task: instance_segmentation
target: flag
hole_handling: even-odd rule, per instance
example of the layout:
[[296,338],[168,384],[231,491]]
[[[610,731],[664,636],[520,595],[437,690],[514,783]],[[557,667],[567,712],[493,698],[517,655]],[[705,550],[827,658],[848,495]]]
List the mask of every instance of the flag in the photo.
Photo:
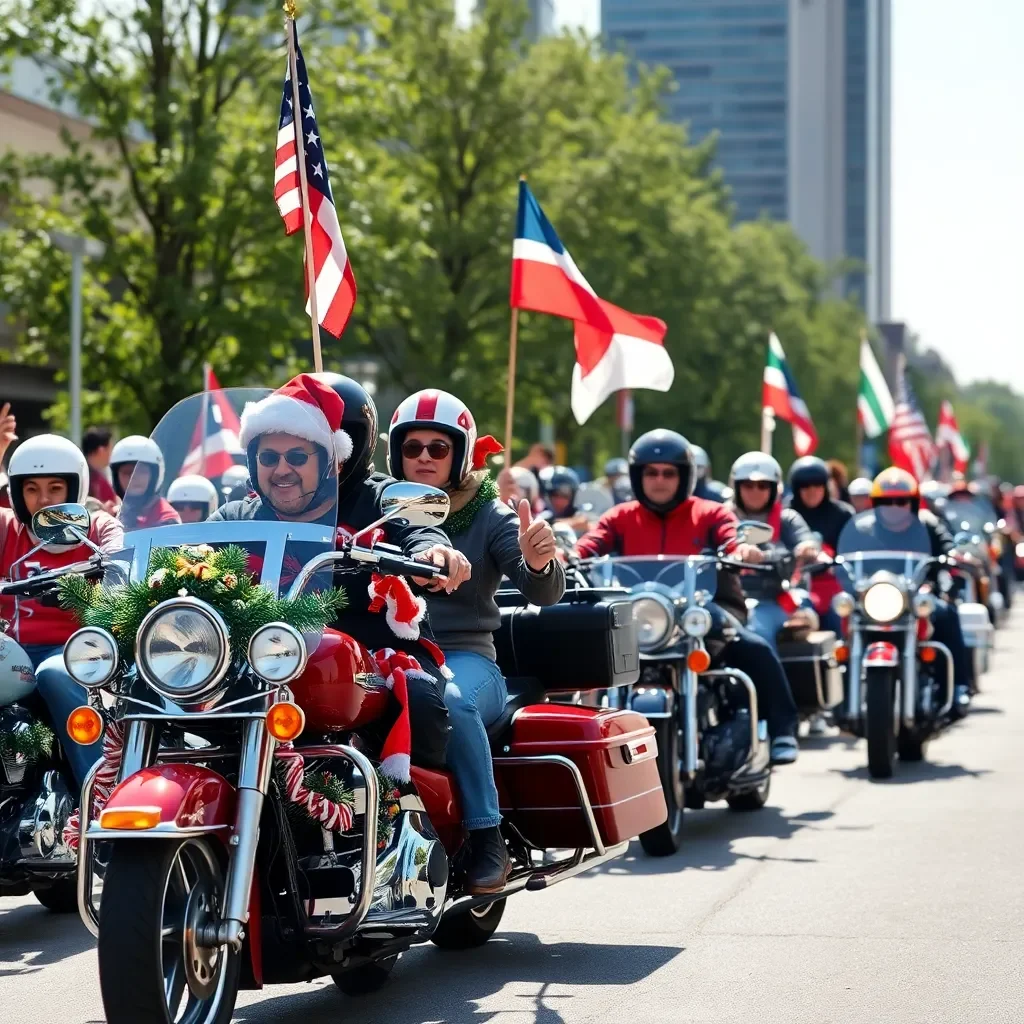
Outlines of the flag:
[[520,182],[516,237],[514,241],[510,306],[574,320],[576,360],[572,376],[571,407],[577,422],[582,424],[616,390],[642,388],[668,392],[674,380],[674,367],[663,343],[667,327],[660,319],[630,313],[598,297],[568,253],[524,180]]
[[889,438],[890,457],[893,465],[911,472],[919,482],[928,477],[936,451],[930,432],[905,373],[905,365],[901,365],[899,375],[894,417],[890,427]]
[[780,341],[772,331],[769,338],[768,354],[763,376],[762,403],[764,409],[770,409],[776,417],[790,423],[792,430],[794,446],[797,455],[801,457],[813,454],[817,446],[818,438],[808,408],[800,395],[794,378],[789,368]]
[[[333,336],[340,337],[350,316],[356,300],[356,282],[344,243],[329,181],[328,168],[316,121],[305,63],[298,42],[297,27],[292,23],[299,83],[300,127],[303,138],[310,212],[318,323]],[[274,195],[288,236],[304,228],[300,176],[298,170],[295,120],[292,111],[293,93],[289,67],[284,82],[276,153]],[[308,301],[306,312],[311,315]],[[308,299],[308,272],[306,276]]]
[[179,475],[197,474],[214,479],[236,464],[232,455],[243,452],[239,440],[240,423],[239,418],[220,385],[211,367],[207,363],[204,367],[204,399],[190,443],[188,453],[182,465]]
[[983,440],[979,445],[974,464],[974,473],[975,477],[980,479],[985,477],[988,471],[989,451],[989,444],[987,440]]
[[935,438],[935,443],[940,452],[948,447],[953,459],[953,468],[955,472],[963,473],[967,471],[970,454],[968,447],[961,434],[952,404],[947,400],[942,402],[940,409]]
[[870,344],[865,337],[861,343],[860,358],[860,380],[857,404],[859,418],[865,438],[872,439],[883,433],[892,422],[895,410],[893,400],[881,370],[876,360]]

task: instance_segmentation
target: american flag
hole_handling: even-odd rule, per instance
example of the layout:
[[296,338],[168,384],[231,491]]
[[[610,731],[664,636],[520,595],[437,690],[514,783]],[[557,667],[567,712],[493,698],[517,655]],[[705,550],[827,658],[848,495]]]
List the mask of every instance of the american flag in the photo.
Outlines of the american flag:
[[889,443],[890,457],[893,465],[906,470],[913,474],[919,482],[927,478],[936,455],[936,448],[924,417],[905,373],[905,366],[900,367],[894,417],[889,429]]
[[[327,163],[318,130],[305,63],[299,47],[297,29],[292,22],[299,85],[300,123],[304,144],[307,181],[310,209],[318,323],[333,336],[340,338],[356,301],[356,283],[343,240],[331,189]],[[274,195],[288,235],[303,229],[303,216],[293,106],[293,92],[290,71],[288,67],[284,83],[277,142]],[[306,312],[311,314],[308,302]]]
[[198,474],[214,479],[236,464],[234,456],[243,454],[239,440],[240,420],[209,364],[204,364],[204,397],[189,446],[189,450],[180,471],[180,475]]

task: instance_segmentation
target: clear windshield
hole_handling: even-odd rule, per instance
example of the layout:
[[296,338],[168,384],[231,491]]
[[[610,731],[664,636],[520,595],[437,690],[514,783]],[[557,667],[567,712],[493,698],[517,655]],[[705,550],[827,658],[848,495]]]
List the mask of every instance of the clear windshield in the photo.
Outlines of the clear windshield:
[[954,535],[965,532],[974,535],[984,536],[986,524],[994,526],[998,518],[992,506],[982,499],[969,499],[958,498],[947,502],[943,513],[949,528]]
[[[925,559],[931,557],[931,543],[927,528],[909,509],[871,509],[859,514],[847,523],[839,537],[837,553],[845,562],[845,570],[836,574],[844,584],[855,584],[857,580],[883,570],[902,576],[911,576]],[[897,516],[898,512],[906,512],[904,516]]]
[[717,568],[715,559],[704,556],[660,556],[656,557],[638,556],[613,556],[587,561],[586,566],[593,586],[620,586],[631,590],[658,589],[664,588],[679,596],[687,596],[702,590],[713,596],[717,585]]

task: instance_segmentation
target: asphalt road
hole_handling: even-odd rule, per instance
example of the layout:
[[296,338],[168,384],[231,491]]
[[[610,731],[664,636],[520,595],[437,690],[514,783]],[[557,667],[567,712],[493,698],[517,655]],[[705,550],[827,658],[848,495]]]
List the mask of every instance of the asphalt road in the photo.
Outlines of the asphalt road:
[[[1024,686],[1024,609],[1016,610],[1014,627],[999,631],[999,650],[971,717],[930,744],[927,763],[902,768],[890,783],[868,781],[864,745],[842,738],[807,741],[798,764],[777,772],[768,808],[745,816],[721,808],[689,813],[690,838],[684,850],[669,860],[648,860],[635,845],[626,858],[541,894],[522,894],[509,901],[502,927],[487,947],[462,955],[422,947],[404,956],[383,991],[359,1000],[341,996],[330,981],[242,995],[236,1021],[308,1024],[419,1024],[499,1021],[503,1024],[583,1024],[619,1021],[674,1024],[997,1024],[1024,1020]],[[21,1024],[76,1024],[103,1021],[93,942],[76,919],[53,917],[29,899],[0,899],[0,1020]]]

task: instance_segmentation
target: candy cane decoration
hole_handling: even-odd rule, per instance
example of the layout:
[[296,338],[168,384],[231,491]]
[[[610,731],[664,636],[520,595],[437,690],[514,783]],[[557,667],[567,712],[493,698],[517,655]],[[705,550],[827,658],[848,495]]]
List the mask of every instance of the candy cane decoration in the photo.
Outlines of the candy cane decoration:
[[[93,789],[93,811],[96,815],[101,811],[115,786],[121,762],[124,743],[124,735],[122,723],[114,722],[108,725],[104,734],[100,764],[95,777]],[[63,841],[72,852],[78,851],[81,809],[77,807],[68,820],[63,831]]]
[[287,795],[292,802],[303,806],[313,820],[318,821],[326,831],[345,833],[353,826],[353,808],[346,804],[333,801],[323,795],[309,790],[304,784],[304,758],[288,744],[278,748],[274,755],[285,764],[285,781]]

